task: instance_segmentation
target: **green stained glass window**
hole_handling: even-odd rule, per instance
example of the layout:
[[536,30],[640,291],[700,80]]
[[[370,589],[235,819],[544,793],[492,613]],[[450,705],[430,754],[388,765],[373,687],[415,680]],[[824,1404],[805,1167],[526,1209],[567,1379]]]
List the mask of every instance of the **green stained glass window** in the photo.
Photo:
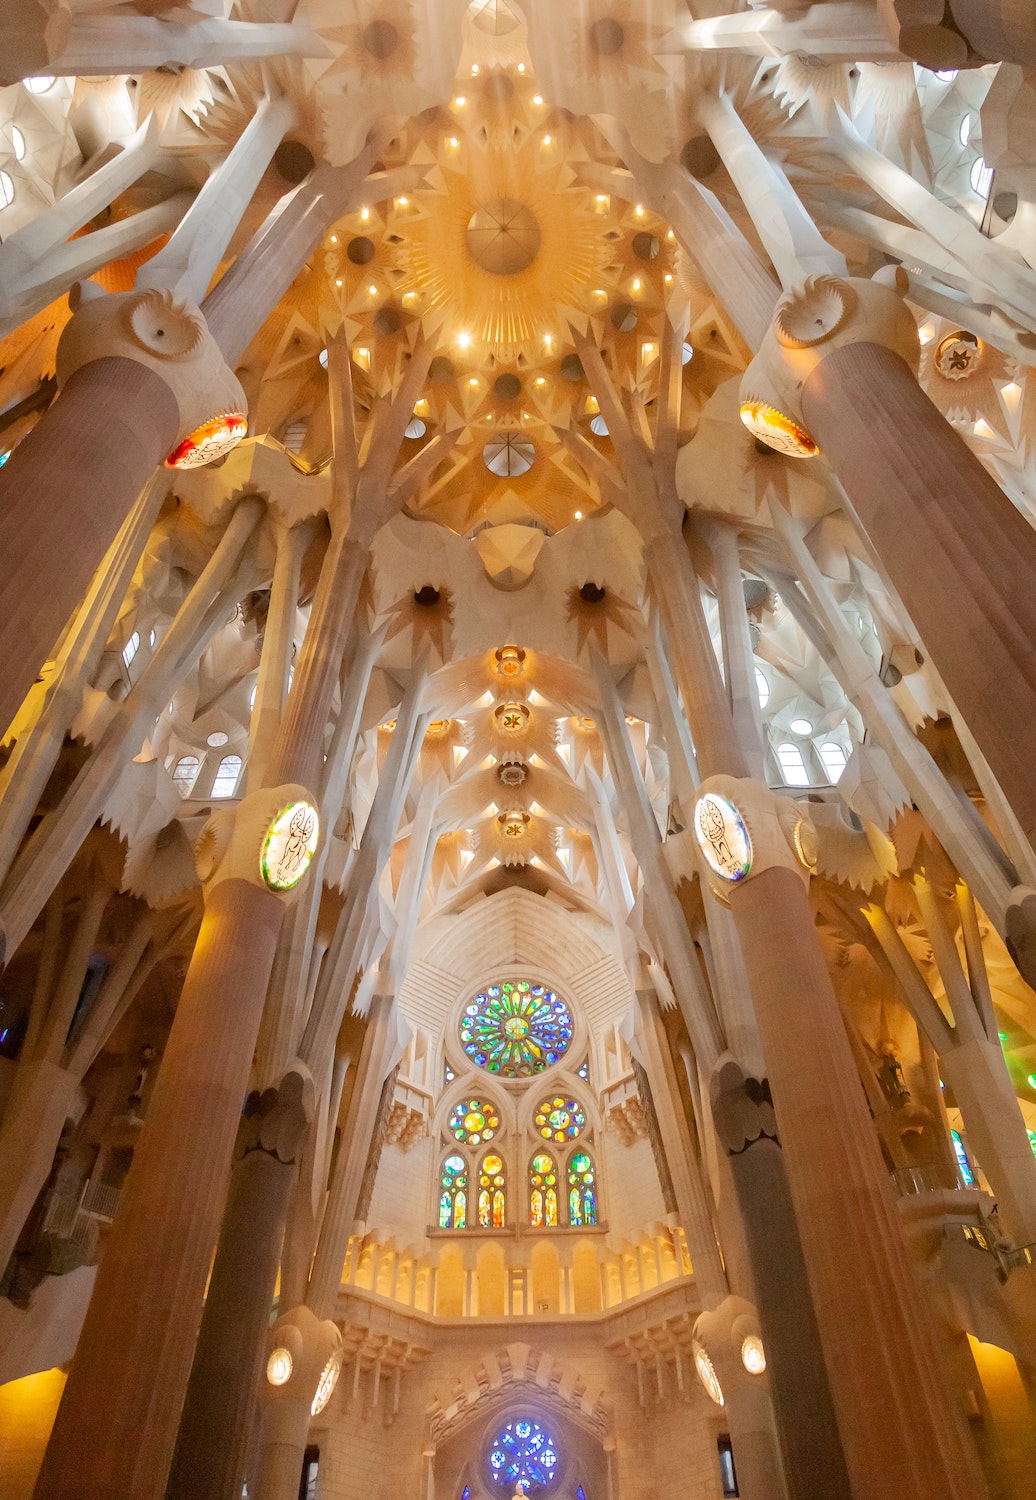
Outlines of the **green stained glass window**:
[[530,1222],[533,1227],[558,1227],[558,1217],[557,1166],[550,1153],[540,1152],[533,1157],[530,1169]]
[[568,1008],[558,995],[544,986],[524,979],[490,986],[476,996],[463,1012],[459,1029],[462,1046],[471,1061],[488,1071],[506,1077],[529,1077],[556,1063],[567,1051],[573,1036],[573,1021]]
[[461,1155],[450,1155],[444,1161],[440,1178],[439,1225],[440,1229],[461,1229],[467,1226],[467,1164]]
[[542,1101],[535,1114],[534,1121],[536,1129],[543,1139],[562,1144],[580,1135],[585,1128],[586,1120],[584,1111],[576,1101],[559,1096]]
[[448,1128],[457,1141],[475,1146],[491,1140],[500,1128],[500,1115],[492,1104],[473,1098],[457,1104],[450,1115]]
[[569,1162],[567,1174],[569,1193],[569,1223],[574,1226],[591,1226],[597,1224],[597,1207],[594,1169],[592,1159],[588,1153],[581,1151],[573,1154]]

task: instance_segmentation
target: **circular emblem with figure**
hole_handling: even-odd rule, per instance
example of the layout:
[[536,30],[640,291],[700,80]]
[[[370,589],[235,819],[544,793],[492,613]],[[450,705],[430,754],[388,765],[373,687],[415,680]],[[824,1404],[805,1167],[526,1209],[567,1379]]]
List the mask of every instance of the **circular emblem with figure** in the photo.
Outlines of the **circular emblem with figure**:
[[694,812],[694,832],[706,860],[714,872],[726,881],[736,882],[741,880],[750,872],[752,856],[751,839],[740,813],[730,800],[710,791],[699,798]]
[[319,822],[316,810],[308,802],[300,801],[288,805],[275,818],[271,824],[262,847],[260,866],[263,880],[273,890],[286,891],[296,887],[308,868],[317,845],[319,833]]

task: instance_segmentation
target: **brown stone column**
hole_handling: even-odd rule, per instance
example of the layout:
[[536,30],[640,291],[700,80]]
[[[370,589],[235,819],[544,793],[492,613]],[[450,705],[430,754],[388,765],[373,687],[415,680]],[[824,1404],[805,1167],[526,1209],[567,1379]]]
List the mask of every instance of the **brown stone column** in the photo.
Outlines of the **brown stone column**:
[[771,1081],[779,1132],[854,1499],[881,1500],[904,1494],[915,1500],[973,1500],[986,1492],[976,1458],[935,1361],[932,1336],[933,1316],[907,1252],[889,1184],[815,930],[803,879],[794,869],[771,864],[730,890],[730,903],[743,950]]
[[806,424],[846,491],[863,528],[917,628],[936,667],[1002,787],[1029,841],[1036,842],[1036,782],[1033,753],[1036,731],[1036,535],[1030,522],[1017,511],[961,438],[927,398],[903,358],[878,343],[854,341],[825,354],[805,381],[800,399]]
[[0,657],[5,663],[0,685],[0,730],[8,725],[155,466],[167,456],[176,442],[180,417],[177,399],[161,377],[141,363],[122,357],[96,359],[70,376],[61,394],[0,471]]
[[283,910],[282,900],[257,884],[234,877],[218,884],[211,892],[146,1121],[103,1260],[35,1493],[38,1500],[161,1500],[165,1484],[199,1324],[206,1281],[223,1209],[229,1164]]
[[803,1255],[781,1147],[778,1141],[768,1082],[746,1077],[738,1063],[730,1056],[718,1066],[711,1084],[712,1113],[719,1144],[726,1150],[748,1250],[770,1380],[770,1391],[789,1500],[850,1500],[852,1496]]
[[272,1307],[284,1222],[297,1169],[296,1158],[307,1128],[302,1077],[293,1072],[276,1088],[250,1094],[242,1116],[227,1200],[165,1500],[241,1500],[263,1364],[264,1335]]

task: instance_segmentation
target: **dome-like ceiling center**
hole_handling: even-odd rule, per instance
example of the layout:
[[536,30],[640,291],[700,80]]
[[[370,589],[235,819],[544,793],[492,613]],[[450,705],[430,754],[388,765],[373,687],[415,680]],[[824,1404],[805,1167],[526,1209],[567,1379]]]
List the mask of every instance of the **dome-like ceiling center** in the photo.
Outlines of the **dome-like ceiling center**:
[[466,234],[469,251],[476,263],[484,270],[498,276],[510,276],[526,269],[535,259],[540,247],[541,234],[537,219],[528,207],[513,199],[499,198],[478,207],[468,222]]

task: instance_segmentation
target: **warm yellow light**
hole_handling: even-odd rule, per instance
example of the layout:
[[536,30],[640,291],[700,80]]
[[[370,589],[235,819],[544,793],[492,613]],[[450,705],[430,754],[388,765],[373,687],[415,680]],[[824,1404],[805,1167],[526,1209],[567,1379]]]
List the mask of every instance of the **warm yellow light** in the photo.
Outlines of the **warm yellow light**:
[[453,102],[455,107],[464,107],[466,100],[465,96],[456,96]]
[[544,342],[547,347],[550,348],[552,344],[552,335],[548,333],[544,335]]
[[362,346],[357,346],[353,352],[353,359],[360,367],[369,370],[370,366],[370,352],[369,348]]
[[335,286],[339,288],[343,286],[343,280],[339,278],[335,282]]
[[638,217],[643,217],[644,213],[644,209],[642,204],[638,204],[635,208],[635,215]]
[[597,288],[593,292],[594,296],[601,299],[607,299],[607,293],[605,289]]
[[368,207],[362,207],[360,213],[361,220],[365,222],[369,219],[370,211]]
[[741,1357],[743,1365],[747,1372],[754,1375],[762,1374],[766,1368],[766,1360],[762,1340],[758,1335],[750,1334],[743,1341],[741,1348]]
[[676,238],[674,232],[671,228],[667,231],[666,238],[668,240],[672,240]]
[[449,138],[449,145],[453,148],[457,148],[459,143],[457,137],[454,136]]
[[543,136],[543,145],[549,146],[552,142],[552,138],[550,134]]
[[929,343],[935,337],[935,325],[930,321],[926,321],[920,325],[918,332],[919,340],[922,345]]
[[330,242],[333,244],[338,244],[338,239],[337,235],[332,235],[330,238]]
[[469,347],[471,343],[471,334],[465,331],[463,331],[457,334],[457,342],[460,347],[465,349]]
[[583,513],[580,509],[574,512],[574,520],[581,520],[583,517]]
[[477,76],[479,73],[479,63],[475,63],[471,65],[471,72],[472,76]]
[[521,61],[517,66],[517,70],[520,74],[524,74],[525,70],[525,64]]
[[536,94],[533,99],[533,103],[538,106],[543,104],[543,99],[542,95]]
[[546,382],[545,377],[541,376],[536,378],[536,385],[540,387],[544,386]]
[[284,1347],[279,1347],[270,1354],[267,1364],[266,1374],[268,1382],[275,1386],[285,1385],[292,1373],[293,1363],[290,1351]]
[[477,376],[473,376],[469,378],[469,384],[472,388],[479,386],[479,380]]
[[670,284],[673,279],[672,273],[666,272],[664,278],[665,284]]
[[398,207],[406,207],[408,204],[408,200],[406,196],[400,196],[396,201]]
[[373,297],[377,295],[378,290],[376,284],[371,283],[368,288],[369,295]]
[[640,292],[642,283],[640,277],[635,277],[632,282],[632,290],[635,292]]

